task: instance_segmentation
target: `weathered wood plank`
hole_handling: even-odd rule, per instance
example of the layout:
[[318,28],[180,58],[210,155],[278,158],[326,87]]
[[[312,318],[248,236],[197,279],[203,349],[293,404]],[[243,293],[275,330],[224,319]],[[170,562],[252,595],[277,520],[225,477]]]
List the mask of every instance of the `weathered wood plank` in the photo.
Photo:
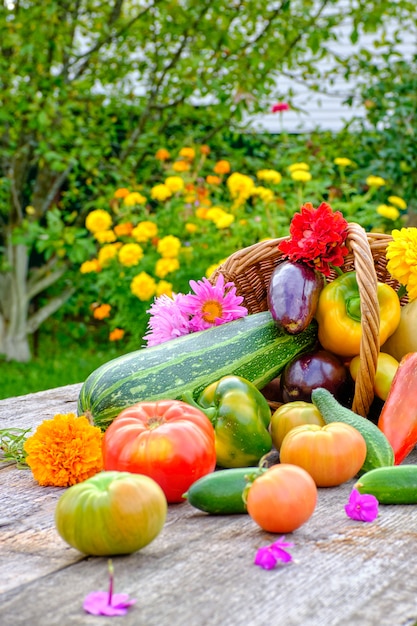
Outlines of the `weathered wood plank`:
[[[337,488],[320,489],[318,504],[311,520],[286,538],[294,542],[293,555],[296,562],[272,571],[265,571],[252,564],[257,548],[274,540],[275,536],[261,531],[248,515],[216,517],[198,512],[187,503],[169,506],[167,524],[156,540],[139,552],[126,557],[115,557],[116,589],[137,597],[137,603],[123,620],[123,624],[135,626],[241,626],[334,626],[350,624],[365,626],[412,626],[417,620],[417,511],[415,506],[380,506],[379,518],[371,524],[352,521],[345,516],[344,507],[354,481]],[[1,469],[0,529],[0,625],[5,626],[39,624],[43,626],[97,624],[97,618],[85,614],[82,609],[82,599],[89,591],[107,588],[106,559],[83,556],[65,544],[55,531],[53,518],[56,501],[63,490],[36,486],[28,470],[18,470],[11,466]],[[58,412],[74,411],[79,385],[0,402],[0,423],[22,427],[34,425]],[[407,462],[417,462],[417,456],[414,452]]]

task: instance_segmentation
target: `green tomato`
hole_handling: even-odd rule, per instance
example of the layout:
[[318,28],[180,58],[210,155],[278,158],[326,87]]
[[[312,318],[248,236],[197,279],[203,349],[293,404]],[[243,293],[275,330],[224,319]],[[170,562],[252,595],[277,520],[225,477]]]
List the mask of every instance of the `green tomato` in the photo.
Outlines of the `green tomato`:
[[161,488],[152,478],[143,475],[114,471],[103,471],[84,481],[72,486],[64,492],[58,501],[55,512],[55,522],[58,533],[69,545],[88,555],[107,556],[133,553],[152,542],[164,527],[167,511],[167,501]]

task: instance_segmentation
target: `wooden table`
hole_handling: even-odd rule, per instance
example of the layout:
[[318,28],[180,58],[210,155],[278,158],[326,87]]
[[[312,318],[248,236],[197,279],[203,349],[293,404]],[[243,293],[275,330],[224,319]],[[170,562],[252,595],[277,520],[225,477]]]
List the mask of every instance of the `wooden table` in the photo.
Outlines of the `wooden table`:
[[[128,593],[138,601],[125,617],[116,619],[116,623],[138,626],[329,626],[337,625],[370,626],[411,626],[417,622],[417,508],[413,506],[380,506],[379,518],[373,523],[356,522],[346,516],[344,508],[354,481],[337,488],[320,489],[317,510],[305,525],[286,538],[295,544],[292,552],[295,562],[267,572],[252,563],[257,548],[271,543],[276,537],[259,529],[249,516],[209,516],[194,509],[187,503],[170,506],[166,524],[160,535],[149,545],[133,555],[113,558],[116,591]],[[107,589],[107,559],[84,556],[64,543],[54,528],[54,508],[63,489],[39,487],[34,481],[30,470],[19,470],[3,463],[0,467],[0,626],[65,626],[105,623],[111,618],[91,616],[83,612],[83,597],[92,590]],[[33,427],[57,413],[75,412],[79,384],[0,401],[0,427]],[[414,452],[407,462],[417,462],[417,456]]]

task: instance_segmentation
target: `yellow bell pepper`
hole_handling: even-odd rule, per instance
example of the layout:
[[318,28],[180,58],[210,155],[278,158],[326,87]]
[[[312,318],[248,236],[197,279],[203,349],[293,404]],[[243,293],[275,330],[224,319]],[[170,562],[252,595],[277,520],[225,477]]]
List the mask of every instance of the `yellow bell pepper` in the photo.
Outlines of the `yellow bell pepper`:
[[[332,282],[328,283],[320,293],[316,315],[318,326],[318,339],[323,348],[343,357],[351,357],[359,354],[362,330],[361,323],[360,298],[356,276],[356,272],[349,272],[339,276]],[[400,320],[401,309],[399,299],[394,289],[387,284],[378,282],[377,289],[377,295],[380,311],[380,344],[382,345],[396,329]]]

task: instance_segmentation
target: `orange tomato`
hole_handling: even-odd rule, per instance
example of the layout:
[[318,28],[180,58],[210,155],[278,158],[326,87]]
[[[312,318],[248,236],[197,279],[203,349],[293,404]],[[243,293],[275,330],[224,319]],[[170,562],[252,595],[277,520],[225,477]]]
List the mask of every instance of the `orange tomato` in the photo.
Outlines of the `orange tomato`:
[[259,476],[248,486],[245,494],[248,514],[262,529],[268,532],[284,534],[295,530],[305,523],[314,512],[317,500],[317,487],[310,475],[303,469],[295,465],[280,463],[270,468],[264,473]]
[[315,405],[311,403],[303,401],[296,401],[283,404],[271,415],[270,430],[273,443],[277,450],[279,450],[286,434],[293,428],[305,424],[315,424],[320,426],[324,426],[325,422],[319,411]]
[[285,437],[280,450],[280,458],[282,463],[291,463],[301,467],[310,474],[317,486],[326,487],[339,485],[353,478],[363,465],[367,451],[366,443],[361,433],[347,423],[333,422],[321,427],[313,424],[299,426],[291,430]]

